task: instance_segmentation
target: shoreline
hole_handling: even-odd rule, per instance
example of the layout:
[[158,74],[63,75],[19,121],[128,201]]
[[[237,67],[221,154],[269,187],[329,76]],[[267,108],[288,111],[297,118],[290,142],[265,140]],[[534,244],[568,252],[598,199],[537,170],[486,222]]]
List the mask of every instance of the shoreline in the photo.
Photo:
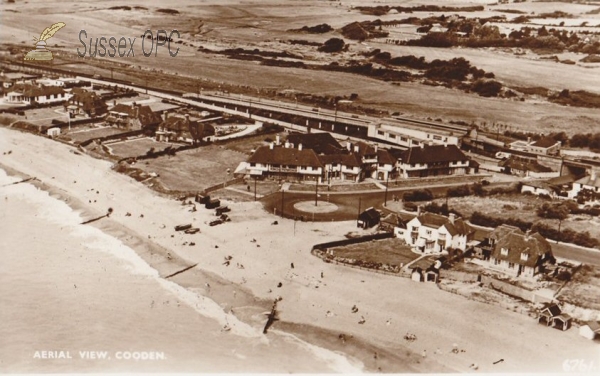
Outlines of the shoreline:
[[[163,277],[195,263],[199,266],[173,277],[168,291],[196,294],[197,299],[203,300],[204,283],[195,273],[200,269],[216,277],[207,298],[219,308],[219,318],[233,306],[236,317],[243,318],[243,325],[261,331],[266,320],[257,307],[280,296],[284,299],[278,306],[281,320],[272,327],[274,341],[281,339],[277,331],[291,332],[296,338],[331,349],[321,360],[337,353],[362,362],[365,372],[387,372],[405,366],[417,372],[469,372],[469,365],[477,363],[482,372],[558,371],[566,358],[593,358],[596,354],[590,344],[573,331],[563,332],[549,330],[516,313],[498,310],[494,307],[406,280],[327,264],[310,254],[311,244],[340,239],[356,225],[352,222],[328,223],[298,223],[282,218],[274,228],[272,215],[255,203],[232,203],[232,221],[226,225],[209,227],[208,222],[214,218],[213,213],[202,209],[192,213],[186,205],[161,197],[137,182],[110,169],[110,164],[86,155],[74,155],[67,147],[39,137],[0,128],[0,149],[13,149],[11,156],[3,157],[0,163],[21,177],[37,176],[41,181],[32,182],[86,216],[105,213],[109,206],[115,209],[112,215],[91,224],[104,232],[110,230],[124,242],[129,237],[137,259],[149,258]],[[188,222],[202,229],[201,233],[190,235],[173,232],[173,226]],[[418,335],[418,341],[411,343],[402,338],[407,333]],[[165,261],[164,250],[178,257],[174,262]],[[515,335],[528,335],[529,341],[512,341]],[[223,258],[233,254],[232,266],[224,265]],[[456,342],[463,352],[459,355],[450,352]],[[342,333],[353,340],[342,344],[338,336]],[[350,311],[354,303],[360,307],[358,315]],[[499,355],[508,361],[501,364],[494,363]],[[539,352],[539,344],[546,344],[545,352]],[[199,244],[194,247],[189,246],[190,239]],[[374,351],[378,351],[378,362],[374,362]],[[221,283],[225,286],[223,293],[218,293]],[[357,322],[364,315],[366,322]]]
[[[186,260],[175,252],[144,238],[132,230],[108,218],[103,219],[87,224],[118,240],[131,249],[152,268],[156,270],[163,281],[170,281],[191,292],[201,294],[213,300],[223,308],[224,313],[232,314],[241,321],[255,328],[261,328],[264,323],[258,320],[264,317],[261,313],[270,310],[272,301],[254,296],[247,288],[202,269],[200,265],[168,279],[164,277],[190,266],[190,261]],[[299,340],[337,353],[341,353],[352,363],[362,363],[364,372],[377,372],[381,366],[375,366],[368,354],[375,352],[381,354],[390,353],[363,340],[355,339],[350,346],[337,346],[334,339],[335,335],[325,329],[314,326],[276,320],[270,328],[273,332],[295,337]],[[82,217],[97,217],[100,213],[57,188],[38,180],[31,180],[21,184],[29,184],[48,193],[53,198],[64,202]],[[34,178],[0,162],[0,169],[4,170],[8,176],[14,176],[24,179]],[[409,368],[399,368],[390,360],[385,363],[385,372],[402,372],[413,371]],[[394,356],[394,361],[398,361],[399,357]],[[234,305],[244,307],[234,309]],[[352,350],[347,352],[348,347]]]

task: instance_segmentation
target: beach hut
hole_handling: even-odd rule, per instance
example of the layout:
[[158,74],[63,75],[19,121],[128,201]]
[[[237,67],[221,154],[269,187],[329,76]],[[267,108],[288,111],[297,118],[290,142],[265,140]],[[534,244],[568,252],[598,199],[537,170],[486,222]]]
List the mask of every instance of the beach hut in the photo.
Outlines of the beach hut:
[[419,267],[417,267],[413,269],[411,273],[411,279],[414,281],[418,282],[422,282],[423,280],[423,270]]
[[370,228],[378,224],[379,224],[381,216],[379,212],[371,206],[359,215],[357,226],[365,229]]
[[596,321],[589,321],[591,322],[587,322],[581,326],[580,326],[579,330],[579,334],[585,338],[592,340],[600,339],[600,322]]
[[551,326],[553,323],[554,317],[556,317],[561,314],[561,309],[555,304],[550,304],[541,311],[539,316],[538,319],[538,323],[543,324],[547,326]]
[[569,329],[571,327],[572,323],[572,317],[567,314],[563,313],[561,313],[553,318],[553,327],[560,330],[565,331]]

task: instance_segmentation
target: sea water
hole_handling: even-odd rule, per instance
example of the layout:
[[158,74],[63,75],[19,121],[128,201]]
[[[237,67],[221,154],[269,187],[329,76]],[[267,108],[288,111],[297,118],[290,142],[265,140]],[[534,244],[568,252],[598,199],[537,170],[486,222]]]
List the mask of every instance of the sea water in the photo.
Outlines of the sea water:
[[0,372],[223,372],[359,372],[362,366],[338,353],[304,342],[292,335],[275,332],[265,336],[261,331],[224,312],[215,301],[162,278],[131,249],[118,240],[91,226],[81,225],[82,218],[65,203],[28,183],[10,185],[18,180],[0,170],[0,337]]

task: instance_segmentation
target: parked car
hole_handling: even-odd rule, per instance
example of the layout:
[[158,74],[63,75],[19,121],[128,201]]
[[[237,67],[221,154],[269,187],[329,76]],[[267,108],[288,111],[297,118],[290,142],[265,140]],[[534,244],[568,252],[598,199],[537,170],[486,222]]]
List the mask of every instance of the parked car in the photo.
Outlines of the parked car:
[[219,219],[215,220],[214,220],[209,223],[210,226],[215,226],[223,223],[223,220]]

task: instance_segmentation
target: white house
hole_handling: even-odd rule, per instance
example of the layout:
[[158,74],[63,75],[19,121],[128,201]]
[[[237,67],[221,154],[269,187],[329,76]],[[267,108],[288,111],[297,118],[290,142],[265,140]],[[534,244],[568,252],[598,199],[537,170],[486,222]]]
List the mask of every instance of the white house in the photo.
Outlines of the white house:
[[430,123],[434,126],[429,126],[427,122],[416,123],[395,119],[383,119],[381,124],[372,124],[368,126],[368,136],[373,138],[382,140],[404,147],[410,147],[419,146],[422,144],[437,144],[460,145],[462,137],[466,134],[466,130],[463,135],[456,131],[448,131],[433,127],[438,124]]
[[508,231],[501,226],[489,236],[494,239],[489,264],[490,269],[499,270],[506,274],[517,277],[521,276],[528,277],[532,277],[543,271],[544,264],[553,258],[551,247],[547,240],[538,233],[532,234],[523,232],[517,228],[513,228]]
[[573,182],[573,188],[569,193],[569,197],[573,198],[577,196],[579,192],[585,189],[593,192],[600,195],[600,178],[597,173],[593,168],[590,176],[586,176],[580,179]]
[[465,252],[467,243],[472,238],[474,231],[467,223],[460,218],[456,218],[452,212],[448,217],[431,213],[423,213],[407,222],[405,228],[402,226],[395,227],[394,232],[396,237],[404,239],[406,243],[422,253],[438,253],[451,248],[459,249]]
[[4,101],[8,104],[31,104],[35,102],[42,104],[51,103],[61,103],[66,101],[71,97],[71,93],[66,93],[62,88],[54,86],[38,86],[30,84],[16,84],[6,91],[4,95]]
[[408,178],[415,177],[423,177],[445,175],[464,175],[477,172],[479,165],[468,157],[455,145],[422,145],[419,147],[412,147],[404,151],[399,155],[397,163],[400,177]]

